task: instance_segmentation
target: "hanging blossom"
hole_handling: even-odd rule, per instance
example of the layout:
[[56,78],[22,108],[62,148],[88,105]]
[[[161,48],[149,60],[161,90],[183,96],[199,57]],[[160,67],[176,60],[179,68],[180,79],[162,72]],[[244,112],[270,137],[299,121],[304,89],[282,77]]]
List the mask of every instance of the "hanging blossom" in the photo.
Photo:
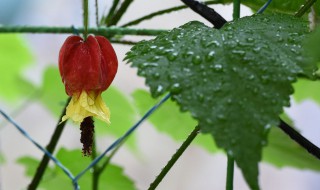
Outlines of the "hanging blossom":
[[113,80],[116,74],[118,66],[117,58],[114,50],[111,44],[105,37],[89,35],[85,41],[79,36],[71,36],[67,38],[59,52],[59,69],[65,88],[67,94],[72,97],[71,101],[67,107],[66,114],[62,119],[61,123],[69,118],[78,124],[82,123],[85,118],[93,116],[109,124],[110,124],[110,113],[109,109],[102,100],[101,93],[109,87]]

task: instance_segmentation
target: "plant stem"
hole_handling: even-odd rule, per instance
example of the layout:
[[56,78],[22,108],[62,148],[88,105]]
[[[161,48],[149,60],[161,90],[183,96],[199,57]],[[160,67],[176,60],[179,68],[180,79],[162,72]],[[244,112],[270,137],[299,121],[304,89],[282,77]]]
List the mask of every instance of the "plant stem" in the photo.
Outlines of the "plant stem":
[[167,164],[153,182],[151,183],[149,188],[148,189],[148,190],[152,190],[156,189],[156,188],[172,167],[180,157],[187,148],[199,133],[200,129],[199,125],[198,127],[197,125],[188,137],[183,143],[172,157]]
[[180,0],[184,3],[194,11],[203,17],[208,21],[213,24],[215,28],[220,29],[227,21],[219,14],[213,9],[209,7],[206,5],[194,0]]
[[[49,143],[46,148],[48,152],[52,154],[53,153],[58,142],[65,126],[66,122],[67,121],[65,121],[61,123],[60,122],[62,118],[66,113],[66,108],[69,103],[71,99],[72,98],[68,98],[67,102],[64,108],[57,124],[54,132]],[[48,165],[50,159],[49,158],[46,154],[44,154],[35,174],[32,181],[31,182],[28,187],[28,190],[36,190]]]
[[88,0],[83,0],[83,26],[84,28],[83,33],[83,37],[85,41],[87,39],[88,31],[88,19],[89,21],[88,16],[89,12],[88,9]]
[[309,0],[302,6],[301,7],[295,15],[295,17],[302,17],[310,8],[317,0]]
[[279,128],[281,129],[295,141],[299,144],[311,154],[315,156],[316,158],[320,159],[320,151],[319,147],[318,147],[311,142],[290,126],[282,120],[280,118],[280,123]]
[[99,19],[99,11],[98,0],[95,0],[95,16],[96,26],[99,27],[100,26]]
[[[100,178],[99,171],[97,165],[95,165],[93,166],[92,179],[92,190],[98,190],[99,182],[99,176]],[[91,157],[93,161],[97,156],[96,145],[95,134],[93,137],[92,153]]]
[[118,144],[116,148],[112,150],[112,151],[105,161],[103,163],[101,167],[97,169],[97,173],[101,174],[108,165],[113,157],[122,146],[129,136],[127,137],[122,141]]
[[116,25],[119,21],[123,15],[126,11],[127,9],[133,1],[134,0],[125,0],[121,5],[119,9],[113,16],[107,26],[109,26]]
[[101,23],[105,23],[103,24],[107,25],[109,24],[111,19],[114,15],[114,13],[119,3],[119,0],[113,0],[113,2],[112,6],[109,11],[107,16],[102,19],[101,22]]
[[227,178],[226,183],[226,190],[233,190],[233,184],[234,168],[234,159],[231,155],[227,154],[227,175],[226,180]]
[[[74,28],[72,27],[54,27],[34,26],[36,27],[30,26],[0,26],[0,33],[38,33],[42,34],[46,33],[57,34],[69,34],[74,33]],[[137,35],[150,36],[154,36],[166,31],[168,30],[141,29],[125,28],[119,27],[105,28],[99,27],[101,28],[88,28],[88,32],[91,33],[98,35],[110,36],[111,35]],[[76,30],[80,31],[78,32],[84,32],[84,28],[80,28]]]
[[240,0],[233,0],[233,20],[240,18],[240,4],[241,6]]
[[[129,22],[123,25],[122,26],[122,27],[126,27],[139,24],[141,22],[152,18],[158,16],[168,13],[169,13],[183,9],[188,8],[188,6],[183,5],[181,6],[174,7],[167,9],[161,10],[147,15],[137,19]],[[217,4],[222,3],[218,0],[214,0],[212,1],[208,1],[202,2],[207,5],[213,4]]]

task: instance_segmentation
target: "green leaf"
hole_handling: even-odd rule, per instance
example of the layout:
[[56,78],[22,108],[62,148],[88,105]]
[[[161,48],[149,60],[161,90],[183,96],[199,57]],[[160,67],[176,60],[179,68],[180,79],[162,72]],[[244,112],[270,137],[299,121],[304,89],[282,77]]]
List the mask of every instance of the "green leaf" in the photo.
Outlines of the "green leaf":
[[320,26],[318,26],[315,30],[314,32],[310,33],[310,35],[308,35],[308,38],[306,38],[304,46],[305,50],[306,51],[308,52],[306,53],[314,59],[312,60],[319,63],[320,61],[320,53],[319,55],[320,49]]
[[40,100],[54,115],[58,117],[63,109],[68,96],[66,95],[64,87],[62,82],[61,79],[58,68],[55,66],[48,66],[44,72],[43,79],[43,83],[42,83]]
[[[96,127],[95,127],[97,135],[98,134],[112,134],[117,137],[119,137],[123,135],[137,120],[138,116],[133,106],[133,103],[129,101],[128,97],[116,88],[112,86],[107,90],[107,91],[102,94],[103,99],[105,100],[106,104],[110,109],[111,113],[111,125],[109,126],[99,120],[95,120]],[[126,144],[130,145],[133,149],[135,146],[135,137],[133,134],[126,142]]]
[[300,79],[292,86],[294,86],[295,92],[293,95],[295,101],[297,102],[301,102],[307,99],[313,100],[314,101],[319,104],[320,104],[320,81],[312,81],[304,79]]
[[9,34],[1,34],[0,37],[0,71],[2,71],[0,75],[1,86],[0,97],[7,101],[14,102],[20,98],[24,97],[34,91],[35,87],[30,83],[23,79],[22,75],[22,71],[32,64],[33,60],[33,57],[25,41],[19,35]]
[[[304,79],[299,79],[294,85],[295,92],[293,96],[295,100],[295,101],[300,102],[304,100],[309,99],[313,100],[317,103],[320,104],[320,81],[312,81]],[[320,49],[320,27],[318,27],[315,31],[309,34],[303,44],[305,58],[306,57],[310,58],[306,60],[307,63],[320,65],[320,53],[319,55]],[[317,71],[317,74],[319,78],[319,71]]]
[[[136,189],[132,180],[123,173],[123,169],[118,166],[113,164],[109,164],[103,172],[100,177],[99,184],[99,189],[104,189],[117,190],[121,189],[132,190]],[[75,175],[77,174],[90,164],[92,158],[88,157],[82,157],[80,149],[72,150],[68,150],[63,148],[58,151],[57,156],[58,160],[63,164]],[[72,182],[61,169],[56,166],[52,167],[48,167],[40,186],[41,187],[46,190],[67,189],[72,189]],[[34,174],[38,164],[38,160],[30,157],[22,157],[17,162],[25,166],[26,170],[26,175],[32,177]],[[79,179],[79,184],[82,189],[91,189],[92,185],[92,177],[90,172],[88,172]]]
[[[189,113],[184,113],[180,112],[178,107],[175,103],[171,101],[167,101],[166,103],[161,106],[161,108],[151,115],[148,119],[159,131],[167,134],[175,140],[180,141],[184,141],[197,124],[197,121],[193,119]],[[146,113],[146,112],[150,107],[158,102],[160,98],[155,99],[151,98],[150,93],[144,90],[136,90],[132,95],[134,99],[136,107],[139,111],[141,116]],[[212,136],[207,134],[199,134],[193,142],[194,143],[204,148],[209,151],[214,152],[218,151],[214,143]]]
[[167,91],[171,91],[172,97],[179,105],[182,111],[190,111],[192,116],[198,120],[202,132],[212,134],[218,146],[224,149],[235,158],[237,164],[243,172],[245,178],[252,189],[258,189],[258,163],[261,159],[262,148],[266,143],[268,130],[270,126],[278,124],[278,116],[283,110],[283,106],[289,106],[289,96],[293,93],[292,82],[296,80],[297,75],[303,75],[312,76],[313,68],[301,61],[301,42],[308,28],[305,22],[291,16],[283,15],[256,15],[251,17],[246,17],[226,25],[220,30],[213,29],[198,22],[191,22],[169,32],[163,33],[153,40],[140,42],[127,53],[126,59],[132,62],[132,67],[138,67],[138,75],[145,77],[152,95],[156,98]]
[[0,152],[0,165],[4,164],[6,162],[5,157],[3,154],[3,153]]

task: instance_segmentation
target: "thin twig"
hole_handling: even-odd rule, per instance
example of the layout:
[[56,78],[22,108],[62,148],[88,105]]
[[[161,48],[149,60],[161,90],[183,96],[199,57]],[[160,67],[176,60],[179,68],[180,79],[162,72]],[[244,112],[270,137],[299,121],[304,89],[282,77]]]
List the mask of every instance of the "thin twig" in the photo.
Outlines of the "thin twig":
[[[155,12],[144,16],[135,20],[129,22],[123,25],[122,26],[122,27],[126,27],[139,24],[141,22],[152,18],[158,16],[168,13],[169,13],[180,10],[188,8],[188,6],[184,5],[180,6],[179,6],[166,9]],[[209,5],[213,4],[217,4],[221,3],[220,1],[216,0],[212,1],[207,1],[203,2],[204,4]]]
[[113,16],[110,21],[107,25],[108,26],[116,25],[124,14],[130,5],[133,1],[134,0],[125,0],[121,5],[119,9]]
[[203,17],[211,23],[213,24],[215,28],[220,29],[227,21],[219,14],[212,8],[211,8],[204,4],[194,0],[180,0],[188,6],[194,11]]
[[295,141],[305,149],[311,154],[315,156],[316,158],[320,159],[320,151],[319,147],[318,147],[311,142],[303,136],[293,128],[285,122],[284,121],[280,119],[280,121],[279,128],[283,130],[285,133],[291,137],[291,139]]
[[233,0],[233,20],[240,18],[240,7],[241,5],[240,0]]
[[233,185],[234,169],[234,158],[230,155],[227,152],[227,175],[226,180],[227,178],[226,183],[226,190],[233,190]]
[[[65,126],[66,122],[66,121],[60,123],[60,122],[62,118],[66,113],[66,108],[69,103],[71,99],[72,98],[68,98],[67,102],[64,108],[57,124],[54,132],[49,143],[46,148],[47,151],[52,154],[53,153],[58,142]],[[28,190],[36,190],[48,165],[50,158],[45,154],[44,154],[40,163],[38,166],[36,173],[33,178],[31,182],[28,187]]]
[[148,190],[152,190],[156,189],[156,188],[172,167],[180,157],[183,153],[189,146],[191,143],[199,133],[200,129],[199,125],[198,127],[197,125],[188,137],[179,148],[159,174],[153,182],[151,183],[149,188],[148,189]]
[[107,16],[103,18],[102,17],[101,23],[105,23],[103,24],[108,25],[111,19],[114,15],[114,13],[119,3],[119,0],[114,0],[112,6],[109,11]]
[[302,17],[311,7],[317,0],[308,0],[305,4],[301,6],[297,13],[296,12],[295,17]]
[[95,0],[95,16],[96,26],[99,27],[100,26],[99,19],[99,11],[98,0]]

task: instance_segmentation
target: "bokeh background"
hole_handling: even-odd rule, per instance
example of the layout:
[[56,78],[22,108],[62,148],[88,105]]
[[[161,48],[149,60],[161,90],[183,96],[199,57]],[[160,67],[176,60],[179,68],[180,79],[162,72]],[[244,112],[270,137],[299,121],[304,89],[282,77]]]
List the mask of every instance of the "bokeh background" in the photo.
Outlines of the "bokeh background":
[[[113,162],[124,167],[124,172],[133,179],[139,189],[146,189],[179,146],[181,142],[176,142],[166,135],[157,131],[146,121],[137,131],[137,152],[125,147],[114,157]],[[226,163],[226,157],[222,152],[213,154],[193,144],[184,154],[159,186],[158,190],[200,190],[225,189]],[[0,24],[7,25],[54,26],[82,26],[82,3],[78,0],[57,0],[53,1],[35,0],[0,0]],[[0,150],[5,157],[5,163],[0,165],[0,190],[12,190],[25,189],[30,180],[24,174],[25,168],[15,162],[19,157],[27,155],[38,158],[42,158],[42,153],[26,139],[13,127],[0,118]],[[44,69],[50,65],[57,66],[58,52],[67,35],[57,34],[22,34],[21,36],[32,52],[33,60],[28,67],[23,70],[23,76],[37,86],[41,86]],[[308,170],[300,170],[288,167],[280,168],[261,162],[259,179],[262,189],[267,190],[283,189],[298,190],[313,190],[320,189],[320,173]],[[57,120],[42,104],[36,101],[28,102],[23,110],[13,117],[22,126],[39,142],[43,145],[47,144],[50,138]],[[293,118],[298,129],[308,138],[320,147],[319,129],[320,117],[320,107],[310,100],[298,104],[292,101],[292,107],[285,111]],[[114,81],[113,85],[129,96],[138,88],[147,89],[142,78],[136,76],[136,71],[122,61],[126,52],[130,50],[130,46],[114,44],[120,62],[118,73]],[[163,15],[152,20],[143,22],[135,27],[144,28],[154,28],[171,29],[192,20],[198,20],[208,24],[205,20],[189,10],[183,10],[177,12]],[[135,0],[119,23],[124,23],[161,9],[181,5],[181,1],[165,0]],[[79,140],[81,131],[69,122],[58,145],[72,149],[81,147]],[[17,102],[9,102],[0,99],[0,107],[8,113],[12,113],[28,99],[27,94],[25,99]],[[244,190],[249,189],[244,181],[240,171],[235,169],[234,190]],[[213,6],[221,15],[229,21],[232,19],[232,6]],[[98,138],[98,146],[101,151],[117,138],[109,135]],[[110,8],[111,0],[100,0],[100,15]],[[91,6],[90,25],[94,27],[94,9],[93,0]],[[241,10],[241,16],[252,15],[251,10],[243,6]],[[0,90],[5,92],[4,85],[0,80]],[[135,41],[144,37],[128,37]],[[88,159],[81,156],[79,151],[79,159]],[[0,70],[0,75],[6,70]]]

